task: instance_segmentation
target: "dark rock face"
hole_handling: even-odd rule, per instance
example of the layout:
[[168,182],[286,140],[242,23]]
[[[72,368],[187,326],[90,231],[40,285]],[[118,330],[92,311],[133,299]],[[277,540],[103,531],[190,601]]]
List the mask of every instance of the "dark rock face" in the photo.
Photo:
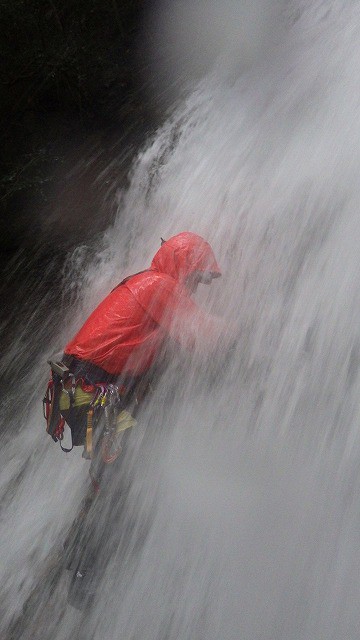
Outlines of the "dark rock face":
[[2,223],[0,257],[2,303],[0,313],[2,348],[0,356],[0,386],[8,390],[9,381],[29,371],[40,342],[51,340],[56,324],[54,313],[59,306],[63,287],[63,264],[77,245],[84,243],[94,248],[115,214],[115,192],[127,184],[127,177],[133,158],[148,134],[161,120],[162,114],[149,93],[143,87],[146,64],[140,37],[146,0],[64,0],[15,0],[10,3],[1,1],[0,81],[3,89],[0,110],[0,211]]
[[44,233],[46,242],[51,242],[52,237],[66,245],[80,241],[108,223],[111,213],[106,205],[116,185],[123,183],[135,147],[141,143],[144,133],[156,123],[160,116],[158,109],[143,89],[143,66],[145,62],[139,37],[146,1],[82,0],[78,2],[54,0],[34,0],[29,3],[15,0],[11,3],[2,2],[0,22],[2,36],[0,44],[0,78],[2,89],[0,112],[0,206],[3,221],[0,264],[4,264],[19,248],[38,240]]

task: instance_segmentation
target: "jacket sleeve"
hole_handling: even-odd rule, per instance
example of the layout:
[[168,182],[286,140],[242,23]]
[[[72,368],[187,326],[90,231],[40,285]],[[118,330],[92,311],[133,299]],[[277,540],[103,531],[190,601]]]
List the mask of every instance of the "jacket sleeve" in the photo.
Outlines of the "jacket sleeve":
[[191,298],[184,288],[179,285],[173,285],[167,282],[163,282],[153,292],[151,299],[147,305],[146,311],[153,320],[174,340],[187,350],[199,348],[208,352],[214,346],[224,331],[224,325],[222,321],[201,310]]

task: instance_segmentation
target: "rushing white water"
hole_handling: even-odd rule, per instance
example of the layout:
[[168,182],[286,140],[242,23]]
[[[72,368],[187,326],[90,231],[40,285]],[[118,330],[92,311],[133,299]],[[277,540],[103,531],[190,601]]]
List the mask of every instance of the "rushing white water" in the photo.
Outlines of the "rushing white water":
[[[31,630],[29,637],[153,640],[357,639],[360,620],[360,499],[360,403],[360,322],[360,223],[359,219],[360,109],[360,4],[330,1],[287,5],[287,25],[271,52],[247,70],[223,61],[198,87],[149,144],[134,165],[129,191],[119,194],[119,216],[92,261],[79,251],[74,257],[69,278],[82,291],[75,315],[63,325],[56,345],[40,346],[43,362],[52,351],[59,350],[84,315],[126,273],[146,267],[162,238],[189,228],[210,240],[224,275],[199,297],[203,306],[225,318],[237,336],[237,349],[228,363],[205,371],[195,358],[185,365],[175,360],[140,420],[137,445],[123,465],[132,477],[121,513],[103,531],[104,538],[113,537],[113,553],[106,567],[98,599],[86,616],[51,600],[47,621]],[[1,606],[4,634],[36,582],[44,559],[71,522],[86,483],[87,465],[78,451],[67,457],[43,437],[38,399],[34,391],[20,420],[24,430],[1,448],[1,491],[4,501],[1,518]]]

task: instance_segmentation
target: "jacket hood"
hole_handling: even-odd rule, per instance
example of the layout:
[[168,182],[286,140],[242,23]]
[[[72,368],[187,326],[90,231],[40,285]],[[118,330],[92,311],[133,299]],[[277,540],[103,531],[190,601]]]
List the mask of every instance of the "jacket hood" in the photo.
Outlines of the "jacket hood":
[[195,271],[204,272],[211,272],[214,278],[221,276],[221,272],[214,255],[211,246],[200,236],[191,232],[183,232],[165,241],[155,255],[151,264],[151,269],[160,273],[164,273],[172,277],[180,283],[183,283],[188,276]]

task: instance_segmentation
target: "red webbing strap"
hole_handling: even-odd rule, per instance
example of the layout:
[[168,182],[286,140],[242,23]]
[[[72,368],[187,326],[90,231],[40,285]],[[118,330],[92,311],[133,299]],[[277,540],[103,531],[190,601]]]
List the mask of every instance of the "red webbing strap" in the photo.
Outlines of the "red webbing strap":
[[51,377],[48,383],[43,400],[43,414],[47,424],[46,429],[48,432],[50,414],[51,410],[51,406],[53,391],[53,381]]
[[57,401],[56,400],[56,392],[55,383],[52,376],[49,380],[43,401],[43,409],[44,415],[46,422],[46,430],[56,443],[57,439],[55,434],[60,420],[60,414],[57,422],[55,423],[56,416],[55,415]]
[[[65,421],[59,410],[58,403],[58,399],[54,395],[60,391],[56,387],[53,377],[49,379],[43,402],[43,410],[46,423],[46,430],[55,442],[60,441],[61,450],[68,452],[72,450],[73,446],[69,449],[67,449],[61,445],[61,441],[63,437]],[[58,420],[55,422],[57,416],[53,414],[56,410],[58,414]]]

